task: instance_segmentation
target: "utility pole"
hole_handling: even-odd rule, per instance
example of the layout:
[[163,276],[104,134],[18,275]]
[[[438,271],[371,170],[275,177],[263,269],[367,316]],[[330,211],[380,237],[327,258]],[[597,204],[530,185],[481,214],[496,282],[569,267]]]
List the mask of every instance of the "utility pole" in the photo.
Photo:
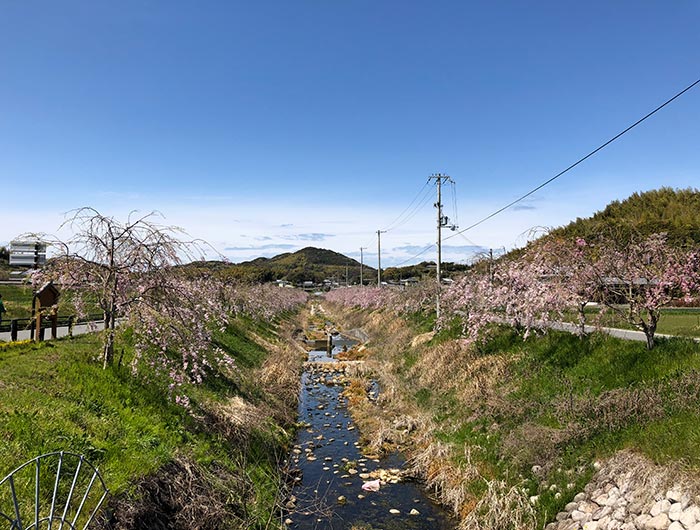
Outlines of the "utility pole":
[[[436,314],[438,319],[440,316],[440,303],[441,281],[441,264],[442,242],[441,232],[443,227],[448,227],[449,217],[443,215],[442,210],[442,203],[441,188],[443,182],[454,182],[448,175],[437,173],[430,176],[428,180],[435,180],[437,188],[437,201],[434,206],[437,208],[437,254],[436,273],[437,281],[436,304]],[[458,226],[452,224],[449,228],[454,231]]]
[[386,231],[377,230],[378,244],[378,258],[377,283],[378,281],[377,286],[381,288],[381,233],[385,233]]
[[360,247],[361,255],[360,277],[360,285],[363,286],[363,250],[364,250],[368,247]]

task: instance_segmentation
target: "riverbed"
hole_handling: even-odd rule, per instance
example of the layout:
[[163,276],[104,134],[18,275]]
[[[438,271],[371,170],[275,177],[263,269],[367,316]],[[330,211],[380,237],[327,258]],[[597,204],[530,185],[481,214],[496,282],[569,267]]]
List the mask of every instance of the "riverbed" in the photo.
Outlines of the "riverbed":
[[[329,356],[327,350],[314,350],[309,353],[310,360],[329,364],[322,370],[309,368],[303,373],[299,409],[299,423],[305,427],[299,429],[294,449],[290,457],[291,466],[297,478],[288,505],[287,526],[294,529],[340,529],[367,530],[418,529],[445,530],[454,528],[455,524],[445,512],[432,502],[416,482],[392,482],[400,479],[404,460],[397,454],[380,460],[364,457],[359,446],[359,434],[348,411],[344,395],[344,379],[340,371],[333,371],[335,356],[343,346],[352,346],[352,340],[337,336],[333,341],[333,353]],[[363,490],[363,484],[377,485],[379,479],[379,491]]]

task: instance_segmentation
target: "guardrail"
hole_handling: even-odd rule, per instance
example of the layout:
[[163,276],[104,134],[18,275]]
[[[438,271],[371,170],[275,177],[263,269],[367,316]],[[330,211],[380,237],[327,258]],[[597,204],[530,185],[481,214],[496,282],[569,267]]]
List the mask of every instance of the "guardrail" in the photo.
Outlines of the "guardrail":
[[[83,316],[79,318],[74,315],[62,316],[42,315],[39,336],[39,340],[44,340],[44,335],[47,328],[51,331],[51,338],[56,338],[56,332],[58,327],[68,327],[68,336],[72,336],[72,330],[75,325],[90,322],[101,321],[104,317],[102,313]],[[31,338],[34,339],[36,324],[36,317],[30,317],[28,318],[17,318],[4,321],[0,325],[0,333],[5,332],[10,332],[10,339],[12,342],[17,341],[19,331],[25,331],[29,330]]]

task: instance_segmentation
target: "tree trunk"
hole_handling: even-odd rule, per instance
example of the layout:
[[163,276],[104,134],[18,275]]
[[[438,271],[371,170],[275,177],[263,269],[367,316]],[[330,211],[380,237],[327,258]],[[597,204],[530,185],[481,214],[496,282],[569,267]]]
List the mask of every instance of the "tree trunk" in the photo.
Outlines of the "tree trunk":
[[105,369],[112,364],[114,355],[114,345],[115,323],[115,315],[113,311],[104,311],[104,327],[106,334],[104,341],[103,360],[103,369]]
[[653,350],[655,343],[655,333],[658,321],[658,317],[656,317],[650,314],[650,319],[648,324],[641,320],[641,327],[645,335],[646,339],[646,345],[648,350]]
[[111,328],[107,330],[107,334],[105,338],[104,348],[103,355],[103,369],[105,369],[112,364],[114,353],[114,330]]
[[653,311],[649,310],[648,313],[649,319],[649,323],[646,327],[645,333],[647,340],[647,347],[650,351],[655,346],[654,338],[657,327],[660,314],[658,311]]
[[581,337],[585,336],[585,308],[586,304],[585,302],[581,304],[580,303],[578,308],[579,312],[579,329],[580,335]]

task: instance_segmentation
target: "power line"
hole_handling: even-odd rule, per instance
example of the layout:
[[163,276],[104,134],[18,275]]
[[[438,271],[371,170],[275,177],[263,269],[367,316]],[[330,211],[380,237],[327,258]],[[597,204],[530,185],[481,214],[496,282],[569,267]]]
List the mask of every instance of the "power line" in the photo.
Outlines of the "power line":
[[[431,200],[430,193],[430,188],[426,189],[429,181],[427,181],[423,188],[419,192],[411,203],[384,231],[393,231],[407,223],[411,219]],[[415,203],[412,209],[409,208]]]
[[700,78],[685,88],[625,129],[580,159],[546,181],[522,196],[471,225],[450,236],[444,238],[447,240],[457,235],[472,229],[497,215],[533,194],[563,175],[606,147],[662,109],[695,86],[700,83]]
[[392,230],[396,227],[391,226],[396,224],[402,217],[413,205],[416,201],[421,195],[429,184],[429,180],[428,182],[427,179],[424,185],[405,209],[385,228],[385,231]]
[[436,246],[436,245],[437,244],[433,243],[426,247],[418,253],[395,265],[392,267],[399,267],[412,260],[420,256]]

